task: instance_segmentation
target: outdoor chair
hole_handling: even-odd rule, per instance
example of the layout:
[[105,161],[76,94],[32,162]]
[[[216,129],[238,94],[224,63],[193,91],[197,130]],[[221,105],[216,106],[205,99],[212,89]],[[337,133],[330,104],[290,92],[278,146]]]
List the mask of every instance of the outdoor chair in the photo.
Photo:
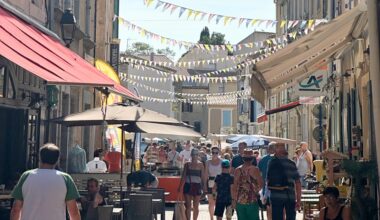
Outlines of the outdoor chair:
[[152,199],[159,199],[163,202],[159,203],[153,203],[153,213],[155,217],[156,220],[157,220],[157,214],[160,214],[161,218],[161,220],[165,220],[165,189],[161,188],[146,188],[148,189],[144,189],[144,191],[149,192],[153,192],[152,197]]
[[153,215],[152,208],[153,210],[152,203],[152,195],[150,194],[129,194],[129,199],[127,211],[127,219],[130,220],[136,220],[134,219],[143,220],[151,220],[153,219]]
[[112,211],[113,213],[113,206],[111,205],[106,205],[104,206],[99,206],[97,207],[98,217],[99,220],[112,220],[113,215]]

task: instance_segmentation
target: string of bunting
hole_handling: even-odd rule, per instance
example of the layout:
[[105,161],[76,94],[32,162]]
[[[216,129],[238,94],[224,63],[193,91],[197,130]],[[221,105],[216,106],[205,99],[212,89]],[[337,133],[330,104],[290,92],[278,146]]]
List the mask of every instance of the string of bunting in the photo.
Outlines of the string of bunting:
[[[225,82],[229,80],[229,78],[225,76],[223,77],[210,77],[213,76],[217,76],[234,71],[245,68],[245,67],[256,63],[268,57],[279,49],[275,49],[275,50],[260,56],[253,59],[248,59],[234,66],[226,68],[205,73],[198,74],[190,76],[187,76],[179,74],[171,74],[167,72],[158,70],[150,67],[148,67],[143,64],[137,64],[129,65],[133,68],[139,70],[149,70],[153,73],[156,73],[164,77],[159,78],[143,76],[135,76],[139,79],[147,81],[162,82],[167,82],[169,74],[172,80],[176,82],[184,81],[191,82],[205,82],[203,83],[210,82],[215,83],[219,81],[221,82]],[[127,73],[120,73],[120,77],[127,77]]]
[[167,90],[164,90],[152,87],[135,81],[127,78],[126,78],[122,80],[134,86],[137,86],[146,90],[156,93],[167,94],[171,95],[175,95],[183,97],[183,96],[195,98],[193,97],[200,97],[215,96],[219,96],[234,95],[235,94],[239,96],[248,95],[250,94],[250,91],[244,90],[228,92],[220,93],[189,93],[175,92]]
[[[233,45],[229,44],[220,45],[202,44],[195,43],[186,41],[176,40],[171,38],[165,37],[155,33],[149,31],[124,19],[119,16],[115,15],[114,19],[118,19],[120,25],[124,25],[129,29],[138,33],[143,37],[159,41],[164,44],[171,46],[177,46],[181,49],[183,46],[186,50],[194,47],[209,51],[223,51],[221,50],[236,51],[240,50],[243,48],[252,48],[255,43],[253,42],[249,43],[237,44]],[[267,39],[256,43],[260,46],[268,45],[268,46],[281,44],[286,43],[288,39],[286,35],[280,37]],[[307,34],[315,28],[318,24],[314,23],[311,27],[304,30],[304,33]],[[288,33],[289,37],[295,38],[300,31],[295,30],[295,31]]]
[[212,59],[203,60],[185,61],[181,61],[176,63],[163,61],[158,62],[140,59],[136,59],[128,57],[121,56],[120,58],[120,62],[123,63],[128,62],[128,63],[144,65],[169,67],[191,67],[213,63],[213,64],[218,63],[222,63],[226,61],[231,61],[235,63],[240,62],[239,58],[240,59],[250,56],[259,55],[270,52],[271,51],[280,49],[284,47],[284,45],[275,45],[277,46],[266,48],[260,49],[258,50],[232,56],[228,56]]
[[242,99],[237,95],[233,95],[233,96],[208,97],[204,99],[199,99],[193,100],[195,99],[179,98],[167,98],[167,99],[151,97],[147,96],[140,96],[140,98],[144,101],[152,102],[165,103],[178,103],[178,102],[182,103],[186,103],[199,105],[203,105],[224,104],[236,104],[238,99]]
[[310,29],[314,24],[318,25],[319,24],[326,21],[326,19],[295,20],[281,20],[261,19],[249,18],[230,16],[223,15],[205,12],[184,7],[174,4],[159,0],[144,0],[144,4],[148,7],[152,5],[153,2],[157,2],[154,9],[159,10],[160,8],[162,12],[169,11],[172,16],[178,9],[178,16],[180,19],[183,15],[187,15],[187,20],[192,18],[195,20],[203,21],[207,18],[208,23],[210,23],[214,20],[217,25],[223,21],[224,26],[228,25],[236,21],[239,28],[244,24],[247,28],[251,26],[256,27],[266,27],[264,28],[275,27],[278,23],[282,29],[284,27],[291,28]]
[[120,78],[123,79],[127,79],[129,78],[133,80],[152,82],[159,82],[166,83],[167,81],[178,82],[191,82],[208,83],[206,84],[213,83],[233,82],[237,81],[238,77],[246,77],[251,78],[251,74],[241,75],[236,76],[214,77],[206,77],[192,76],[178,75],[173,75],[170,77],[153,77],[137,75],[132,74],[120,73]]

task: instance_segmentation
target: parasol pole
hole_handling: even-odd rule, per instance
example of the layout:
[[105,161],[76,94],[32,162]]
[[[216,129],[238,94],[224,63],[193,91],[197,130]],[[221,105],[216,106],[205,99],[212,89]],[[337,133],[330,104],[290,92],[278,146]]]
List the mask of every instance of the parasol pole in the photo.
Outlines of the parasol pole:
[[133,172],[135,164],[135,155],[136,145],[137,131],[135,131],[134,136],[133,148],[132,153],[132,160],[131,169],[131,173]]
[[[102,138],[103,146],[102,146],[104,150],[109,150],[108,146],[108,142],[106,136],[107,127],[108,125],[106,120],[107,108],[108,102],[108,98],[110,93],[108,92],[108,88],[106,88],[103,92],[105,96],[105,100],[104,98],[101,102],[101,110],[103,118],[102,129]],[[104,97],[103,95],[102,97]]]
[[122,124],[121,128],[122,132],[121,139],[121,161],[120,178],[120,202],[122,206],[123,214],[124,212],[124,203],[122,202],[123,200],[122,184],[123,180],[123,161],[124,157],[123,152],[124,154],[125,136],[125,132],[123,128],[124,126],[124,124]]

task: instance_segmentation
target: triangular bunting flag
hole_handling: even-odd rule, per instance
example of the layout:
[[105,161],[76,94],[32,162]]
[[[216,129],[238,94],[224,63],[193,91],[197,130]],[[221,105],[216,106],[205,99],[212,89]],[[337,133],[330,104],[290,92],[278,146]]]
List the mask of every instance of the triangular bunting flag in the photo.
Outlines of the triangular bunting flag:
[[188,14],[187,19],[188,19],[193,15],[194,11],[190,9],[186,9],[188,10]]
[[157,5],[156,3],[155,9],[159,8],[163,3],[164,2],[158,1],[157,0]]
[[220,20],[223,16],[219,15],[217,15],[216,20],[216,24],[218,24]]
[[181,7],[179,13],[179,19],[182,15],[186,10],[186,8]]
[[172,7],[170,11],[170,14],[173,14],[174,12],[178,7],[179,6],[173,5],[172,6]]
[[216,14],[209,14],[208,21],[210,23],[212,19],[215,15]]

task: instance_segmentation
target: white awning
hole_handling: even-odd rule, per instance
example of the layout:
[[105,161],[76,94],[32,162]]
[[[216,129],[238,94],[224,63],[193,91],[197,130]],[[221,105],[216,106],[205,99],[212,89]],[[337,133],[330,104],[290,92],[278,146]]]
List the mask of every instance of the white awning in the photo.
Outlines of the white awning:
[[357,7],[328,22],[328,23],[319,25],[313,32],[299,39],[265,59],[256,64],[256,78],[260,79],[261,84],[268,90],[272,90],[287,82],[294,81],[300,81],[320,67],[330,62],[330,58],[350,44],[353,40],[359,38],[368,20],[367,15],[367,7],[365,3],[361,3]]

